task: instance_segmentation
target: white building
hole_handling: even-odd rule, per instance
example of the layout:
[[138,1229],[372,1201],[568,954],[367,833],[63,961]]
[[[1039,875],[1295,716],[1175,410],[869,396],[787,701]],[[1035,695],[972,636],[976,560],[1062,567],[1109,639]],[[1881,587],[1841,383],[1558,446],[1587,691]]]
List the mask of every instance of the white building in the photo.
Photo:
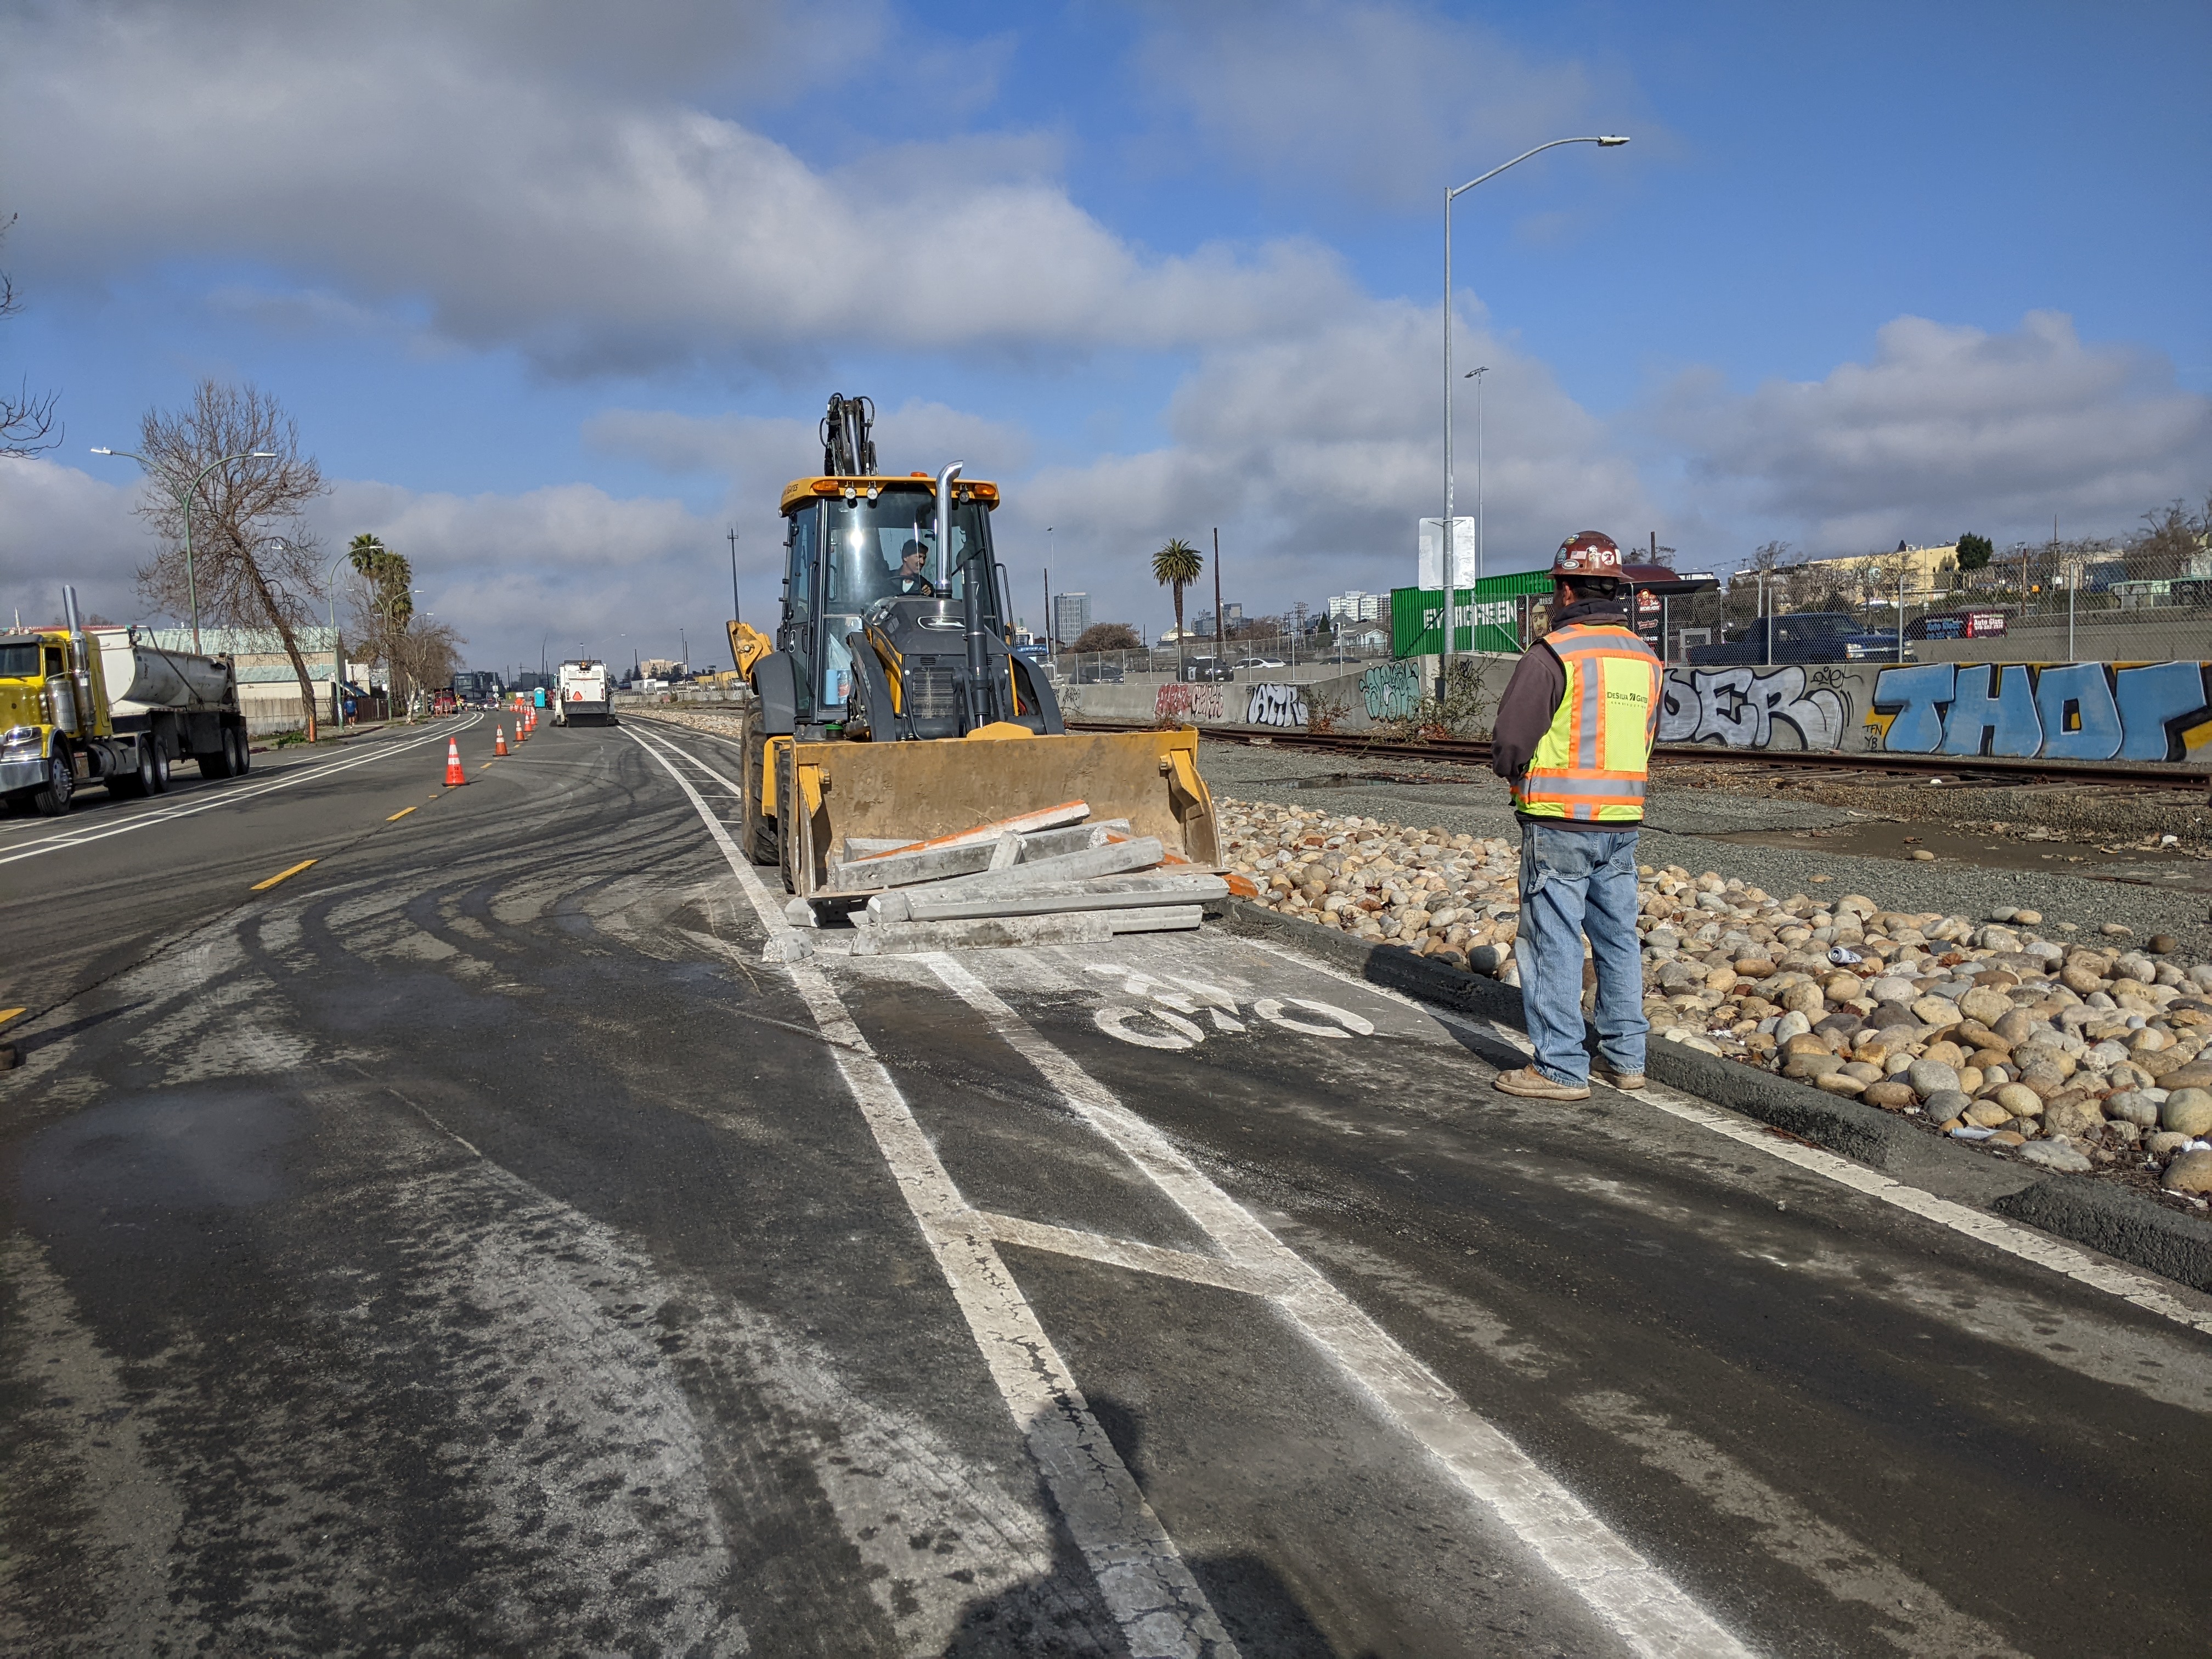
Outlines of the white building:
[[1328,599],[1328,611],[1332,623],[1338,624],[1378,620],[1387,614],[1389,600],[1389,594],[1378,594],[1353,590]]

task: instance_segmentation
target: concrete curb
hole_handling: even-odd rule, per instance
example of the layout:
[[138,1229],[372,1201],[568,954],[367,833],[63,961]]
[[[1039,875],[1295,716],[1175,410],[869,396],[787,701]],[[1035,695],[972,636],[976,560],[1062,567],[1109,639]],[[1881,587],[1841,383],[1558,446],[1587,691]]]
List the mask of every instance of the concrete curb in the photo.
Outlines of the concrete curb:
[[[1779,1128],[1860,1163],[1887,1171],[1972,1162],[1974,1175],[1987,1176],[1990,1161],[1877,1108],[1666,1041],[1653,1041],[1647,1053],[1647,1072],[1659,1082]],[[2020,1165],[2004,1165],[2005,1172],[2023,1176],[2021,1189],[1989,1200],[1983,1207],[2194,1288],[2212,1292],[2212,1220],[2182,1215],[2132,1191],[2060,1174],[2028,1181]],[[1382,987],[1424,1001],[1525,1029],[1518,988],[1423,957],[1393,945],[1369,945],[1339,931],[1285,916],[1249,901],[1232,897],[1206,908],[1234,933],[1271,938]]]

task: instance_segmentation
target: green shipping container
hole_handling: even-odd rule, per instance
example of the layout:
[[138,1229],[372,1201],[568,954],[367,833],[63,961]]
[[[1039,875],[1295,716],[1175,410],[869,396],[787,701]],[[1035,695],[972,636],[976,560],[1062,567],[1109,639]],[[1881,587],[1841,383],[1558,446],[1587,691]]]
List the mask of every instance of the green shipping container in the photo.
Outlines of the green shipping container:
[[[1548,598],[1553,588],[1549,571],[1519,573],[1483,579],[1470,588],[1459,589],[1454,650],[1512,654],[1522,649],[1519,629],[1526,597]],[[1392,591],[1392,636],[1394,658],[1442,653],[1443,591],[1407,587]]]

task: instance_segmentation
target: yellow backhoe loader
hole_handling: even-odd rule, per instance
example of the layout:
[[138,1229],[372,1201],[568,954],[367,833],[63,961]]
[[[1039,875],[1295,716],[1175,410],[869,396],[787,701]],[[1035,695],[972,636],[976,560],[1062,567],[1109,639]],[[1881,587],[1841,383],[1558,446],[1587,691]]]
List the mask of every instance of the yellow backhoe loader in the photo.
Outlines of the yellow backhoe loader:
[[863,890],[833,881],[830,870],[856,846],[925,841],[1081,800],[1095,820],[1127,819],[1134,836],[1159,836],[1170,860],[1207,871],[1219,866],[1213,806],[1198,769],[1196,729],[1070,734],[1044,667],[1012,652],[1003,569],[994,558],[990,518],[1000,498],[994,483],[962,477],[962,465],[891,477],[877,471],[867,399],[832,396],[823,425],[823,471],[784,488],[785,568],[780,622],[772,640],[741,621],[728,625],[734,663],[754,692],[744,729],[745,851],[756,864],[780,866],[787,889],[809,899]]

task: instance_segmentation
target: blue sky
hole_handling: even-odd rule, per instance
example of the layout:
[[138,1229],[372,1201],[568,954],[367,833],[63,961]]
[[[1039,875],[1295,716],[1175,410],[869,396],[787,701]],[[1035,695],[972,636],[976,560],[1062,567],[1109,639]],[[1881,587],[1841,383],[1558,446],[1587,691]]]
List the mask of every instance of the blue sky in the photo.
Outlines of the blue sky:
[[[741,526],[748,595],[767,604],[777,485],[810,466],[812,427],[830,390],[873,395],[887,468],[935,467],[956,455],[1006,483],[1000,553],[1030,594],[1051,524],[1056,586],[1088,587],[1097,615],[1164,627],[1169,608],[1142,567],[1163,538],[1222,532],[1229,594],[1255,612],[1410,580],[1416,517],[1440,510],[1440,191],[1544,138],[1619,130],[1634,143],[1551,151],[1460,199],[1455,244],[1459,358],[1494,365],[1484,396],[1487,552],[1492,568],[1526,568],[1585,524],[1680,547],[1684,564],[1724,568],[1769,538],[1819,554],[1955,536],[2122,532],[2165,498],[2212,490],[2212,240],[2201,211],[2212,137],[2201,81],[2212,24],[2203,6],[1051,5],[296,5],[0,4],[0,85],[16,115],[0,167],[0,211],[21,216],[1,253],[26,308],[0,328],[0,374],[61,390],[68,441],[43,458],[0,462],[0,605],[43,615],[69,574],[105,614],[137,616],[130,572],[148,553],[126,465],[89,457],[207,375],[252,380],[285,401],[336,487],[316,516],[326,540],[374,528],[414,556],[430,601],[484,665],[534,659],[546,630],[611,656],[718,637],[728,592],[724,525]],[[1461,504],[1473,495],[1472,404],[1461,403]]]

